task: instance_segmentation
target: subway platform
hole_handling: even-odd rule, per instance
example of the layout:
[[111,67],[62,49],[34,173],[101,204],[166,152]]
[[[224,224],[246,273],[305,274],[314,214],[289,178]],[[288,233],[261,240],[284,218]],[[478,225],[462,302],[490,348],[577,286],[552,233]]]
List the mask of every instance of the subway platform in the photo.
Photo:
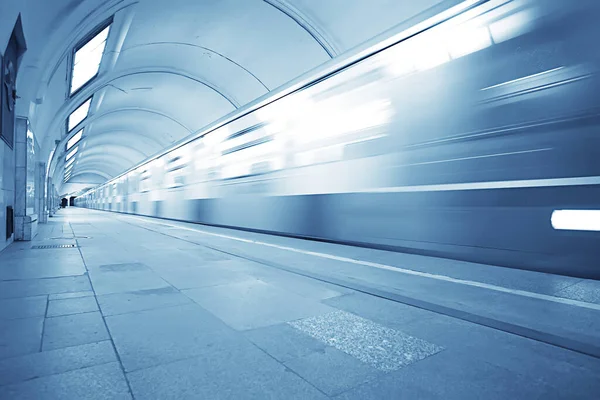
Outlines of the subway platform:
[[15,242],[0,254],[0,399],[506,399],[597,399],[600,393],[600,282],[492,266],[281,237],[185,223],[67,207],[45,224],[32,242]]

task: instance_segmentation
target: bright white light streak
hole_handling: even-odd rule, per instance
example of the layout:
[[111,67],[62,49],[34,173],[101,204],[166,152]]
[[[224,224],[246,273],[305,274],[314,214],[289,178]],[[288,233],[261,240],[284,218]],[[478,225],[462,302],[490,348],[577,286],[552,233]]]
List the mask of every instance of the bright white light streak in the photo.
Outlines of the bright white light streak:
[[400,43],[391,49],[386,53],[386,57],[389,61],[385,64],[390,73],[395,76],[401,76],[406,75],[415,71],[415,66],[413,60],[412,61],[411,47],[405,43]]
[[532,10],[525,10],[512,15],[511,15],[489,25],[490,32],[495,43],[500,43],[522,35],[527,32],[532,25],[534,17]]
[[90,98],[69,115],[68,120],[68,130],[70,131],[78,125],[88,116],[88,112],[91,104],[91,98]]
[[429,34],[426,32],[422,38],[417,37],[415,41],[411,43],[413,60],[417,69],[422,71],[435,68],[436,67],[450,61],[450,55],[442,37],[433,32]]
[[164,168],[165,164],[164,158],[161,157],[161,158],[156,159],[151,162],[150,168],[156,169],[160,169]]
[[72,151],[67,154],[66,159],[67,161],[73,157],[77,152],[78,151],[78,147],[74,147],[76,148],[72,150]]
[[67,145],[67,150],[68,150],[80,141],[82,137],[83,129],[80,130],[68,140]]
[[478,26],[474,23],[468,23],[459,27],[454,31],[449,33],[447,37],[447,45],[451,57],[455,59],[484,49],[492,45],[491,35],[486,27]]
[[593,231],[600,231],[600,210],[556,210],[552,212],[551,223],[554,229],[561,230]]

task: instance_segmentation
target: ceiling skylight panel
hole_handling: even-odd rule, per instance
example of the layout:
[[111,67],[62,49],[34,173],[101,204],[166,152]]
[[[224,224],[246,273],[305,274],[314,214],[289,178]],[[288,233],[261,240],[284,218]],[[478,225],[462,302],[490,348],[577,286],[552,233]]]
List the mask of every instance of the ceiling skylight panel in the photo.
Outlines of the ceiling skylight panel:
[[77,152],[78,151],[78,147],[75,147],[75,149],[68,153],[66,157],[66,159],[67,161],[73,157]]
[[80,141],[82,136],[83,130],[82,128],[82,130],[78,131],[72,138],[68,140],[67,145],[67,150],[68,150]]
[[91,98],[90,98],[69,115],[68,120],[68,131],[70,131],[80,123],[87,117],[88,113],[91,103]]
[[73,66],[71,84],[71,94],[83,86],[97,75],[101,62],[110,28],[110,25],[109,25],[79,49],[75,51]]

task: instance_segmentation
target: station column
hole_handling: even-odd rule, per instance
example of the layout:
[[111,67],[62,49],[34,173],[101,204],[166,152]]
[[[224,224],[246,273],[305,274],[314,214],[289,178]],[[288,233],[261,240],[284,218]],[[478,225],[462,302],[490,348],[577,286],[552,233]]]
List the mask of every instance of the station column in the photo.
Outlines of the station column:
[[34,192],[35,194],[35,169],[36,165],[35,161],[33,137],[28,138],[28,119],[20,117],[16,119],[15,132],[15,236],[15,240],[30,241],[37,233],[38,217],[35,211]]

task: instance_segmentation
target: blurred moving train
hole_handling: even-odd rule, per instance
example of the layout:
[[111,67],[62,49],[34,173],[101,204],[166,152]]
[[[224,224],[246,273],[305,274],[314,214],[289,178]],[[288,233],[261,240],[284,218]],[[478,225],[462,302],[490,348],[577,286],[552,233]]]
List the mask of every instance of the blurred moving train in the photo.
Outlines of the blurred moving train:
[[[338,67],[306,76],[294,83],[251,104],[101,186],[75,199],[77,206],[397,250],[584,277],[600,278],[600,228],[585,226],[600,206],[600,46],[600,2],[596,0],[496,0],[465,2],[394,37]],[[580,210],[584,219],[573,219],[560,210]]]

